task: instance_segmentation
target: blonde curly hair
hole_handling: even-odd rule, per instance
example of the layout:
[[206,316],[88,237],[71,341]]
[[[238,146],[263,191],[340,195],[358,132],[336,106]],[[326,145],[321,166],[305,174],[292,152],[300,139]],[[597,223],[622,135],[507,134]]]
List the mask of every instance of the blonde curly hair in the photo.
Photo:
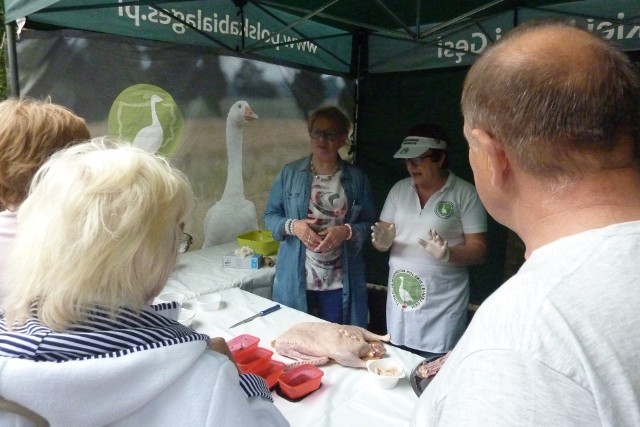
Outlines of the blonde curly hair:
[[30,316],[35,306],[40,322],[55,330],[62,330],[85,319],[88,309],[97,306],[116,312],[121,306],[137,310],[161,291],[177,261],[177,247],[182,234],[182,228],[193,204],[192,189],[185,175],[170,165],[167,160],[134,147],[130,144],[101,138],[59,150],[46,162],[34,177],[29,195],[18,211],[18,237],[9,259],[7,278],[10,291],[6,307],[7,325],[20,324]]

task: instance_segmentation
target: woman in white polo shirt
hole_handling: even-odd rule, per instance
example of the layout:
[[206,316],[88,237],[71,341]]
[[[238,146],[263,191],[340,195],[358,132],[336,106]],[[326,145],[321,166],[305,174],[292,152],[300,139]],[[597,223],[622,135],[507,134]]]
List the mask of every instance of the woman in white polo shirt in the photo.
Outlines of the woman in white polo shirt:
[[372,245],[382,253],[390,249],[388,291],[386,310],[387,328],[391,336],[391,343],[426,357],[447,353],[453,348],[465,329],[469,294],[469,279],[466,266],[484,262],[486,255],[486,212],[473,185],[457,177],[449,170],[448,153],[450,142],[443,130],[436,125],[422,124],[410,128],[399,150],[393,157],[404,159],[410,176],[397,182],[388,194],[378,222],[372,228]]

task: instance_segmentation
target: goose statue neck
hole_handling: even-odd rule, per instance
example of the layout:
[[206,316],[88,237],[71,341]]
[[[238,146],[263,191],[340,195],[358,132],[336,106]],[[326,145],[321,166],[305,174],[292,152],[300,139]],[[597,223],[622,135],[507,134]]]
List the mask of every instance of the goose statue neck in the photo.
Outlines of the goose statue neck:
[[231,126],[227,126],[226,133],[226,142],[228,162],[227,171],[227,178],[222,198],[225,199],[244,196],[244,189],[242,171],[242,147],[243,133],[241,127]]
[[242,154],[243,144],[243,127],[245,123],[258,118],[245,101],[237,101],[230,109],[227,117],[225,134],[228,162],[226,184],[221,199],[244,198],[244,189],[242,172],[243,166]]
[[226,144],[228,160],[227,177],[223,193],[220,199],[210,207],[205,216],[204,227],[204,239],[203,248],[235,241],[239,234],[258,229],[258,222],[255,204],[245,198],[242,171],[242,159],[243,127],[247,122],[258,118],[246,101],[238,101],[230,107],[226,122]]

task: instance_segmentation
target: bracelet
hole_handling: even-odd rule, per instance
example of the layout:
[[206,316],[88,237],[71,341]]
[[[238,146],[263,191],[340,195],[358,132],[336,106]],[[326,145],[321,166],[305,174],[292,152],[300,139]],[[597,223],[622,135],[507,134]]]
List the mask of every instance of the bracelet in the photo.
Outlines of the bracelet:
[[286,233],[290,235],[294,235],[294,231],[293,227],[295,222],[298,220],[294,219],[288,219],[286,223],[285,224],[285,229]]
[[353,231],[351,225],[348,223],[343,224],[347,227],[349,232],[347,238],[344,240],[349,240],[351,239],[353,235]]

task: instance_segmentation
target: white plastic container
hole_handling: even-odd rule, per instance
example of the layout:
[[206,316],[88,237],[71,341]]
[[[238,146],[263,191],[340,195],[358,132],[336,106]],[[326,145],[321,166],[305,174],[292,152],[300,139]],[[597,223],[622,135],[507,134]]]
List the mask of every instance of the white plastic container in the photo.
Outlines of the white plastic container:
[[179,292],[168,292],[160,295],[156,297],[158,301],[163,302],[169,302],[176,301],[182,304],[185,299],[185,295]]
[[405,375],[403,366],[398,362],[392,359],[375,359],[366,361],[367,369],[374,384],[383,389],[391,389],[395,387],[400,379],[404,377]]
[[185,326],[190,327],[194,319],[195,315],[193,311],[188,309],[182,308],[179,315],[178,322]]
[[221,295],[219,292],[213,293],[199,296],[196,300],[199,307],[204,310],[218,310],[221,305]]

